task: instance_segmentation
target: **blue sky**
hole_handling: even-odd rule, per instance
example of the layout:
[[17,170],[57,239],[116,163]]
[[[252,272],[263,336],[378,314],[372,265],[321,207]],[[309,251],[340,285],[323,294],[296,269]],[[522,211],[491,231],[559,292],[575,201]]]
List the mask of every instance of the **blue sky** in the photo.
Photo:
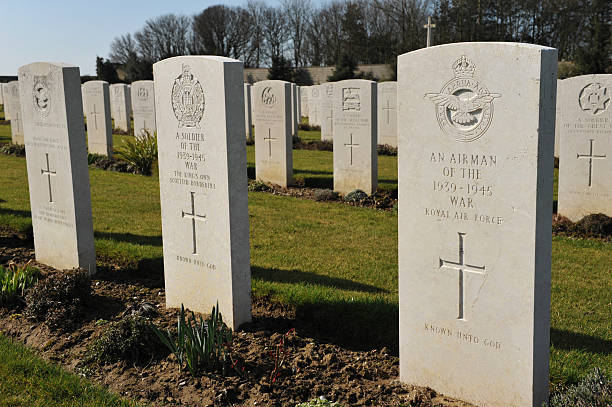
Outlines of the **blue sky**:
[[[215,4],[236,5],[246,4],[246,0],[145,0],[101,0],[97,1],[71,0],[0,0],[0,40],[2,44],[0,48],[0,75],[16,75],[20,66],[37,61],[64,62],[79,66],[82,75],[89,74],[95,75],[95,59],[97,55],[107,57],[112,39],[119,35],[135,32],[143,26],[146,20],[163,14],[172,13],[191,15]],[[269,0],[268,4],[279,4],[278,0]]]

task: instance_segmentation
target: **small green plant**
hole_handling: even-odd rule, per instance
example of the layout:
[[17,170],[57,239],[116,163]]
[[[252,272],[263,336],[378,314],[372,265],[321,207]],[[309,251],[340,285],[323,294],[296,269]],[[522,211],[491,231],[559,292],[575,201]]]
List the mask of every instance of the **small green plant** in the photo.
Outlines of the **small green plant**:
[[308,402],[306,402],[296,405],[296,407],[342,407],[341,403],[328,401],[322,396],[320,397],[312,400]]
[[347,202],[354,203],[358,203],[363,201],[368,198],[368,194],[363,191],[358,189],[350,192],[344,196],[344,200]]
[[148,319],[139,315],[131,315],[109,325],[101,336],[92,342],[88,347],[87,356],[86,361],[94,361],[98,363],[113,363],[120,360],[131,361],[138,363],[146,361],[161,353],[165,348],[153,330]]
[[398,152],[398,151],[397,147],[393,147],[387,144],[383,144],[385,145],[378,145],[377,149],[378,155],[395,156],[397,156]]
[[42,321],[51,329],[63,330],[68,328],[80,318],[83,312],[83,306],[91,294],[91,280],[88,272],[82,268],[50,275],[36,284],[26,296],[26,304],[25,315],[29,318],[36,321]]
[[24,157],[26,154],[25,146],[24,145],[14,144],[4,144],[0,146],[0,153],[7,155],[11,155],[20,157]]
[[577,384],[569,387],[563,391],[553,394],[550,399],[548,407],[607,407],[612,405],[612,380],[606,376],[604,372],[596,367],[593,371]]
[[125,146],[117,151],[117,156],[118,156],[129,164],[130,168],[136,173],[148,176],[152,175],[152,168],[153,164],[157,158],[157,142],[156,137],[147,132],[126,142]]
[[196,376],[201,370],[210,371],[221,368],[229,361],[232,365],[229,351],[232,340],[232,330],[225,325],[217,303],[217,307],[213,307],[211,315],[206,322],[202,317],[197,318],[193,312],[188,316],[182,304],[178,318],[176,339],[169,330],[163,332],[153,325],[153,330],[161,341],[176,357],[181,371],[185,365],[192,376]]
[[260,181],[256,180],[255,181],[249,182],[248,189],[248,191],[255,192],[265,192],[270,190],[271,188],[266,184]]
[[22,267],[18,267],[15,265],[11,265],[7,267],[0,266],[0,305],[4,305],[15,301],[20,295],[21,297],[25,294],[25,290],[35,285],[40,275],[39,270],[28,265]]

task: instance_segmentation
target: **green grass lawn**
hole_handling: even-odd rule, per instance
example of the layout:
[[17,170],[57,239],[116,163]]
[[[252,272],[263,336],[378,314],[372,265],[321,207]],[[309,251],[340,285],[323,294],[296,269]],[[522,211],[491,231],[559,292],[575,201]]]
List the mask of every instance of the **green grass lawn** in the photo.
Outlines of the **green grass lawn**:
[[135,402],[127,401],[112,394],[106,389],[78,376],[68,373],[59,367],[36,356],[33,352],[22,345],[14,342],[0,334],[0,405],[16,407],[71,407],[75,406],[90,407],[120,407],[139,406]]
[[[274,299],[296,306],[299,318],[313,323],[332,340],[367,349],[386,346],[396,350],[398,340],[397,219],[393,213],[332,203],[324,203],[251,191],[249,198],[251,261],[254,296],[270,295]],[[596,366],[612,371],[612,328],[609,316],[612,302],[612,278],[609,273],[612,262],[612,243],[556,237],[553,241],[552,285],[551,377],[554,385],[574,382]],[[90,169],[96,251],[99,264],[110,260],[123,264],[126,269],[145,270],[149,273],[162,273],[162,246],[158,178]],[[25,159],[0,155],[0,225],[27,231],[31,226]],[[295,177],[302,176],[311,186],[332,187],[332,152],[294,150]],[[397,189],[397,158],[380,156],[379,179],[384,188]],[[249,166],[253,167],[254,149],[251,145],[247,149]],[[0,140],[6,130],[0,126]],[[118,145],[123,136],[115,136]]]

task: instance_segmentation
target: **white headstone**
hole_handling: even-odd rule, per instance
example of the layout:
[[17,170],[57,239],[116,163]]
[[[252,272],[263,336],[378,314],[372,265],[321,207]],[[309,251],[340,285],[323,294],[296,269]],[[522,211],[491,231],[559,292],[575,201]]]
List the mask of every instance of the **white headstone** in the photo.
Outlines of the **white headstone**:
[[79,67],[70,65],[39,62],[20,67],[18,71],[26,150],[26,156],[36,260],[61,270],[80,267],[94,274],[96,267],[93,233],[90,188],[81,95]]
[[602,213],[612,217],[612,74],[578,76],[566,79],[559,83],[558,112],[557,124],[559,128],[560,144],[559,171],[558,213],[576,221],[589,214]]
[[7,109],[10,114],[11,136],[13,145],[14,144],[24,145],[24,131],[23,126],[24,126],[21,107],[20,98],[19,81],[11,81],[5,89],[7,91],[5,95],[6,100],[5,107],[5,116]]
[[332,122],[334,135],[333,140],[333,166],[334,190],[344,194],[357,189],[371,194],[377,190],[377,168],[376,119],[377,92],[375,82],[367,80],[356,79],[341,81],[334,83],[333,118]]
[[441,45],[408,53],[398,57],[399,145],[399,259],[400,377],[402,381],[432,388],[446,395],[481,406],[542,406],[548,395],[552,194],[553,186],[553,145],[556,87],[557,51],[552,48],[516,43],[474,43]]
[[325,83],[321,85],[320,105],[321,137],[321,141],[333,141],[333,108],[334,84],[330,82],[331,83]]
[[320,103],[321,99],[320,96],[321,92],[320,89],[320,85],[314,85],[309,88],[308,104],[309,120],[309,125],[314,126],[320,126]]
[[310,86],[301,86],[300,89],[300,105],[301,117],[309,117],[309,113],[308,109],[309,105],[308,100],[308,96],[310,92]]
[[562,80],[557,80],[557,94],[556,115],[555,135],[554,140],[554,157],[558,158],[559,156],[560,141],[559,137],[560,131],[560,105],[559,100],[560,100],[559,96],[559,92],[561,85]]
[[110,95],[111,101],[112,117],[114,120],[114,127],[119,130],[129,132],[131,128],[130,123],[131,109],[128,96],[128,89],[126,84],[119,83],[110,85]]
[[251,321],[249,233],[246,164],[246,147],[244,138],[243,67],[241,62],[230,58],[211,56],[181,56],[160,61],[153,65],[159,150],[159,165],[166,300],[168,307],[180,307],[182,303],[191,310],[207,313],[218,303],[225,322],[234,329],[243,323]]
[[301,104],[302,106],[301,99],[301,87],[299,86],[297,86],[296,93],[297,100],[296,104],[297,110],[297,122],[299,127],[299,123],[300,125],[302,115],[301,110]]
[[155,113],[155,101],[154,82],[151,80],[134,81],[130,88],[130,95],[132,103],[132,107],[134,123],[134,133],[136,137],[143,136],[148,133],[153,136],[157,131]]
[[113,154],[112,124],[110,113],[110,94],[108,82],[104,81],[95,80],[86,82],[82,86],[82,92],[85,109],[85,115],[87,118],[87,131],[88,149],[89,153],[105,155],[112,158]]
[[297,86],[295,83],[291,83],[291,133],[293,137],[297,137],[298,133],[297,102],[298,102],[297,95]]
[[4,105],[3,88],[2,84],[0,82],[0,104]]
[[392,147],[397,147],[397,82],[388,81],[390,82],[383,82],[378,84],[378,142],[379,145],[388,145]]
[[286,187],[293,183],[293,171],[291,125],[291,83],[278,80],[269,80],[255,83],[252,89],[252,95],[255,108],[255,145],[256,179]]
[[3,90],[4,106],[4,116],[5,120],[9,120],[11,119],[10,112],[10,108],[8,100],[10,97],[9,84],[7,83],[2,83],[1,86]]
[[86,109],[87,111],[85,104],[85,98],[83,97],[84,85],[85,84],[81,84],[81,91],[83,104],[82,107],[84,115],[85,118],[86,116]]
[[245,122],[245,131],[246,139],[250,141],[253,140],[252,112],[252,108],[251,105],[252,101],[251,94],[251,87],[253,86],[247,83],[244,83],[244,88]]

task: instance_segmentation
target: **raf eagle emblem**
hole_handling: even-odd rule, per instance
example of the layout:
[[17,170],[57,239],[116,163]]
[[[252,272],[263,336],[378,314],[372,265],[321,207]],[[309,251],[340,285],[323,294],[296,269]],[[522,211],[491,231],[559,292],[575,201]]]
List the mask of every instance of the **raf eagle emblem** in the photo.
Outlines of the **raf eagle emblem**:
[[460,142],[471,142],[481,137],[486,131],[491,123],[493,112],[493,100],[502,96],[498,93],[492,93],[478,80],[474,78],[475,66],[464,54],[451,65],[454,72],[454,78],[445,84],[439,93],[426,93],[424,97],[435,103],[436,117],[441,128],[446,134],[450,135]]

